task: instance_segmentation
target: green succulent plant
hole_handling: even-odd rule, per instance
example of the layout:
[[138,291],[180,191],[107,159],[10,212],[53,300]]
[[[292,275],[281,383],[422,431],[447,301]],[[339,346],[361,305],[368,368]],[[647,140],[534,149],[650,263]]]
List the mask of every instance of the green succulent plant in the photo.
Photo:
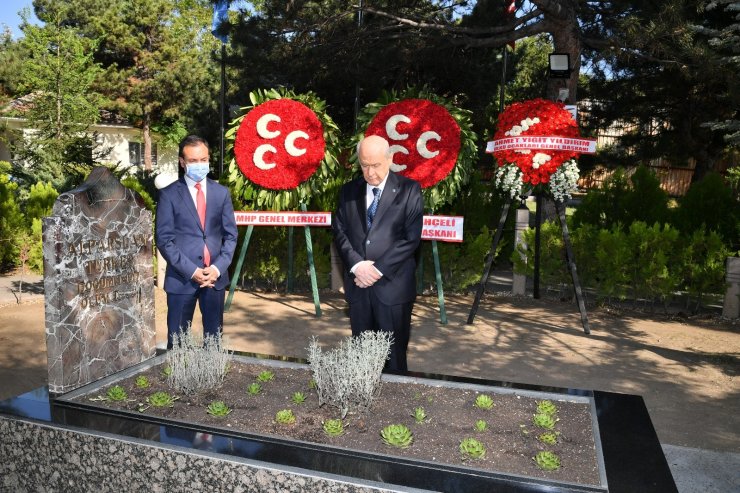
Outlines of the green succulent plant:
[[400,424],[396,424],[392,425],[389,425],[382,429],[380,433],[383,440],[386,444],[401,448],[406,448],[410,446],[413,441],[413,435],[410,429],[404,425]]
[[473,438],[464,438],[460,443],[459,449],[462,454],[464,459],[481,459],[485,457],[486,453],[486,448],[484,444],[478,440]]
[[150,406],[157,407],[170,407],[174,405],[174,401],[178,399],[177,398],[164,391],[158,391],[151,395],[147,398],[147,402]]
[[136,387],[139,388],[146,388],[150,387],[151,384],[149,380],[146,376],[141,375],[136,378],[135,383]]
[[222,417],[228,415],[232,410],[222,401],[218,400],[210,403],[207,408],[207,413],[213,416],[218,417]]
[[317,388],[317,384],[315,380],[314,379],[310,379],[312,380],[309,380],[308,387],[311,390],[316,390]]
[[555,418],[550,414],[544,414],[540,413],[534,415],[532,420],[535,425],[541,428],[550,430],[554,428],[557,418]]
[[276,413],[275,419],[279,424],[288,425],[296,423],[296,418],[292,410],[288,409],[283,409]]
[[494,405],[493,399],[489,395],[481,394],[476,397],[475,406],[481,409],[487,410],[491,409]]
[[550,431],[549,432],[545,432],[539,435],[538,438],[539,441],[548,445],[552,445],[557,444],[559,433]]
[[162,369],[162,374],[164,377],[168,377],[171,375],[172,375],[173,370],[171,366],[167,366]]
[[328,419],[322,423],[324,432],[329,436],[335,437],[344,434],[344,427],[342,419]]
[[247,392],[252,395],[256,395],[258,394],[262,391],[262,387],[259,383],[255,382],[252,382],[247,388]]
[[414,418],[417,423],[424,423],[427,418],[427,417],[426,413],[423,407],[418,407],[416,408],[415,408],[412,414],[411,414]]
[[114,401],[122,401],[127,399],[128,395],[124,388],[119,385],[114,385],[107,390],[106,395],[107,400]]
[[539,451],[533,459],[538,466],[542,469],[546,471],[551,471],[559,469],[561,466],[560,458],[554,453],[549,451]]
[[548,414],[553,415],[557,413],[558,409],[556,405],[551,401],[549,400],[545,400],[537,402],[537,414]]
[[488,425],[486,421],[481,419],[476,421],[475,426],[474,426],[476,431],[481,432],[485,431],[488,429]]
[[291,397],[292,402],[296,404],[301,404],[305,402],[306,398],[305,394],[302,392],[295,392]]
[[257,376],[257,380],[260,382],[267,382],[273,380],[274,376],[274,373],[270,371],[266,370],[264,371],[263,371]]

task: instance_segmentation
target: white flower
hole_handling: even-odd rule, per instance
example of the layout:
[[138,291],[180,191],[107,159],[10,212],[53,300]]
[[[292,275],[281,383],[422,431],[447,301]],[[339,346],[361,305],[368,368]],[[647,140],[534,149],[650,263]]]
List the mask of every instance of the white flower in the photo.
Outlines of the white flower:
[[532,165],[533,169],[538,169],[541,165],[546,163],[546,162],[551,160],[551,156],[547,154],[543,153],[536,153],[533,158],[532,160],[533,164]]
[[494,185],[501,190],[508,193],[512,199],[521,194],[521,191],[523,186],[521,170],[514,164],[507,164],[495,170]]
[[572,159],[563,163],[550,177],[549,186],[551,193],[556,201],[564,202],[570,198],[572,193],[577,189],[577,183],[579,176],[579,170],[576,161]]

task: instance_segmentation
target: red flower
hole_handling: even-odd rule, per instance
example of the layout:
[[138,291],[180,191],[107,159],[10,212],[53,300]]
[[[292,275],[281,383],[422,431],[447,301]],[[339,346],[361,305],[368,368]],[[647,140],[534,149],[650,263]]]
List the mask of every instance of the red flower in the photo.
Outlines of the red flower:
[[426,99],[406,99],[388,104],[377,113],[366,129],[365,136],[378,135],[389,141],[393,155],[392,170],[419,182],[422,188],[432,187],[446,177],[453,169],[458,159],[461,142],[460,128],[456,121],[444,107]]
[[[494,140],[510,137],[531,136],[558,137],[579,137],[579,130],[576,122],[562,104],[542,99],[534,99],[522,102],[513,103],[504,110],[499,117]],[[562,163],[578,156],[579,152],[547,149],[538,149],[534,143],[527,153],[519,149],[511,149],[495,152],[494,156],[501,167],[509,162],[514,164],[522,170],[524,183],[535,185],[549,182],[551,176]],[[535,159],[537,155],[547,158],[547,160]]]
[[244,117],[236,135],[234,150],[236,162],[246,178],[258,185],[268,189],[279,190],[289,190],[295,188],[310,177],[316,170],[324,157],[325,147],[322,125],[315,113],[302,103],[286,98],[267,101],[255,107]]

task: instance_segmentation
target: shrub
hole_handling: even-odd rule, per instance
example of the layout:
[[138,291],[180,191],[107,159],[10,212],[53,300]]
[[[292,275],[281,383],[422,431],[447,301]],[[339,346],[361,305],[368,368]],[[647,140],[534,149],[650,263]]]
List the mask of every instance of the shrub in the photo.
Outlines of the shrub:
[[393,336],[386,332],[365,331],[359,337],[349,337],[343,340],[337,348],[323,353],[316,338],[312,338],[308,348],[308,358],[313,376],[316,381],[320,406],[327,403],[340,409],[343,419],[351,407],[364,411],[370,408],[372,401],[380,392],[382,369],[389,354]]
[[722,293],[725,288],[725,266],[726,258],[732,255],[730,251],[723,243],[718,233],[712,232],[706,233],[703,228],[693,232],[688,242],[682,249],[682,259],[680,263],[682,270],[683,287],[689,294],[686,300],[687,309],[693,296],[696,300],[696,309],[701,305],[702,297],[707,293]]
[[192,394],[200,391],[214,389],[221,385],[226,374],[228,368],[231,355],[222,344],[221,337],[208,335],[202,338],[193,334],[193,330],[187,330],[173,337],[173,347],[167,354],[167,363],[172,370],[167,379],[169,386],[187,394]]
[[573,215],[573,223],[575,227],[585,224],[590,224],[609,229],[618,224],[625,229],[635,221],[656,222],[663,223],[668,220],[668,196],[660,187],[660,182],[652,170],[646,167],[639,166],[629,179],[623,169],[618,169],[606,180],[600,189],[592,190],[588,193]]
[[682,233],[689,235],[703,227],[706,231],[713,231],[719,234],[730,248],[738,248],[740,239],[740,204],[733,194],[732,188],[724,182],[721,176],[716,173],[710,173],[700,181],[692,184],[685,196],[679,200],[679,206],[675,213],[674,224]]

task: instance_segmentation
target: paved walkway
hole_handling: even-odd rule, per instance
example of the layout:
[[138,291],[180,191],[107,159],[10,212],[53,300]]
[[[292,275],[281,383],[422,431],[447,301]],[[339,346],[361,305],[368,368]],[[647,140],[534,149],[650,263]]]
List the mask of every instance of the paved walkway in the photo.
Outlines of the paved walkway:
[[[740,326],[716,319],[685,319],[653,318],[630,312],[594,309],[589,314],[593,334],[583,335],[576,307],[569,303],[497,295],[485,297],[474,326],[464,325],[473,297],[447,297],[448,325],[440,324],[436,297],[421,297],[415,309],[408,365],[412,370],[568,387],[579,387],[638,394],[644,397],[680,492],[740,492],[740,412],[740,392],[736,380],[740,350]],[[322,344],[332,345],[348,335],[348,322],[342,297],[333,293],[321,293],[322,317],[316,317],[311,296],[236,292],[232,309],[224,317],[229,346],[238,350],[303,357],[310,337],[316,335]],[[16,300],[19,278],[0,276],[0,400],[46,384],[46,355],[44,338],[43,285],[39,276],[26,276],[20,305]],[[166,340],[164,295],[158,289],[156,299],[157,338],[160,345]],[[504,283],[506,274],[496,275]]]

